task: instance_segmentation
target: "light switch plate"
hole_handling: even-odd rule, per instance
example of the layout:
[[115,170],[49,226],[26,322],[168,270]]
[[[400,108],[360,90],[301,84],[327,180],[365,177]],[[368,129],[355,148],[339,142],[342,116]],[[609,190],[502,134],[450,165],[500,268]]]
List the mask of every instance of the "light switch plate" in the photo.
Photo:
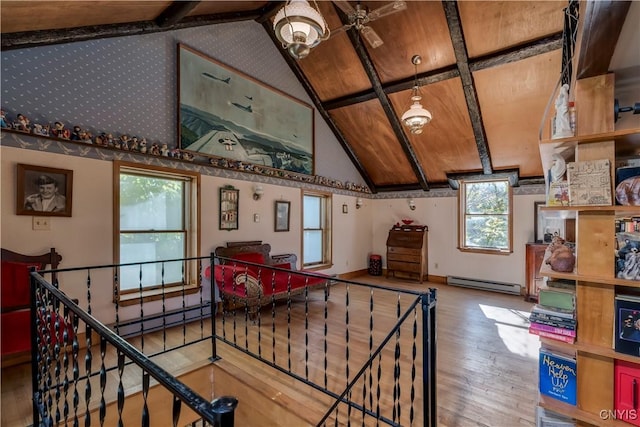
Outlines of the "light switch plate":
[[254,222],[259,223],[260,221],[260,215],[256,213],[255,215],[254,213]]
[[32,228],[33,230],[42,231],[46,231],[50,230],[50,218],[46,217],[38,217],[34,216],[33,218],[32,216]]

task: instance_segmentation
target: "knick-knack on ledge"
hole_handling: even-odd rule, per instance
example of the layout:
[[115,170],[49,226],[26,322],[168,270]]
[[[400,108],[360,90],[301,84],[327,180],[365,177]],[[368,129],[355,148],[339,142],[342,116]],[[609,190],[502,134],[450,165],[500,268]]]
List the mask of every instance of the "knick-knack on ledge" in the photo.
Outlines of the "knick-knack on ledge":
[[552,138],[554,139],[574,136],[571,128],[569,110],[569,84],[563,84],[561,88],[555,103],[556,114],[553,121]]

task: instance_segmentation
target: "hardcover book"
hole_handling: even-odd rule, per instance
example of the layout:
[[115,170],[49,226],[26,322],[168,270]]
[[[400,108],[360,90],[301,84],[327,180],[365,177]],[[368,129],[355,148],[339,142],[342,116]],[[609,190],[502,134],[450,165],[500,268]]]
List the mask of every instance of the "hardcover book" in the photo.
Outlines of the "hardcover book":
[[545,314],[550,316],[554,316],[565,319],[575,319],[575,310],[568,310],[544,306],[540,304],[535,304],[532,310],[533,313],[538,313]]
[[549,307],[562,309],[571,311],[575,309],[575,293],[572,291],[561,289],[547,289],[543,288],[539,290],[539,296],[538,303],[544,306]]
[[545,348],[541,348],[539,356],[539,390],[541,394],[557,399],[567,404],[576,405],[577,377],[577,366],[575,358],[553,352]]
[[576,338],[576,333],[575,329],[571,329],[559,327],[556,327],[544,324],[543,323],[531,322],[530,325],[530,330],[534,329],[551,333],[558,335],[562,335]]
[[640,356],[640,297],[633,295],[628,295],[620,294],[615,296],[615,322],[614,347],[615,351],[636,356]]
[[592,205],[608,206],[612,205],[610,162],[607,158],[599,160],[595,160],[567,163],[567,172],[569,191],[569,200],[571,206],[579,206]]
[[575,344],[575,337],[567,336],[541,330],[529,327],[529,333],[540,336],[540,337],[554,340],[570,344]]
[[576,425],[575,421],[572,419],[539,406],[538,405],[536,413],[536,427],[575,427]]

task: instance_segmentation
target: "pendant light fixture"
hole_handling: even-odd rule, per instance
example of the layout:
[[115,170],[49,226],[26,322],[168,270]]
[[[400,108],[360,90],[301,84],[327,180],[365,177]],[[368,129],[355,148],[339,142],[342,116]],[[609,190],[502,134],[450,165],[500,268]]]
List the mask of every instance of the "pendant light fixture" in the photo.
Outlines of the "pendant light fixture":
[[414,65],[415,71],[415,80],[412,92],[411,101],[413,102],[409,109],[402,115],[401,120],[410,130],[411,134],[422,134],[423,126],[431,121],[432,117],[431,113],[428,110],[424,109],[420,102],[422,98],[419,92],[419,88],[417,76],[417,67],[421,62],[421,56],[417,55],[414,55],[411,60]]
[[274,31],[277,38],[295,59],[301,59],[306,57],[312,48],[318,45],[321,41],[326,40],[329,36],[329,31],[325,21],[318,9],[317,2],[313,1],[315,8],[310,5],[306,0],[288,0],[284,7],[277,12],[274,21]]

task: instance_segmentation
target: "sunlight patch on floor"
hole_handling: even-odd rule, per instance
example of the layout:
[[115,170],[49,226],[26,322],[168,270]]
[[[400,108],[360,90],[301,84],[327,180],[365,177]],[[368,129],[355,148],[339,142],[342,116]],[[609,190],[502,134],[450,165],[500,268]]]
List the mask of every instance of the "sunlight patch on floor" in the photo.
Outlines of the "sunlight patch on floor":
[[538,360],[540,343],[538,337],[528,333],[529,321],[529,312],[519,310],[480,304],[478,305],[486,318],[494,320],[498,334],[505,346],[511,353]]

